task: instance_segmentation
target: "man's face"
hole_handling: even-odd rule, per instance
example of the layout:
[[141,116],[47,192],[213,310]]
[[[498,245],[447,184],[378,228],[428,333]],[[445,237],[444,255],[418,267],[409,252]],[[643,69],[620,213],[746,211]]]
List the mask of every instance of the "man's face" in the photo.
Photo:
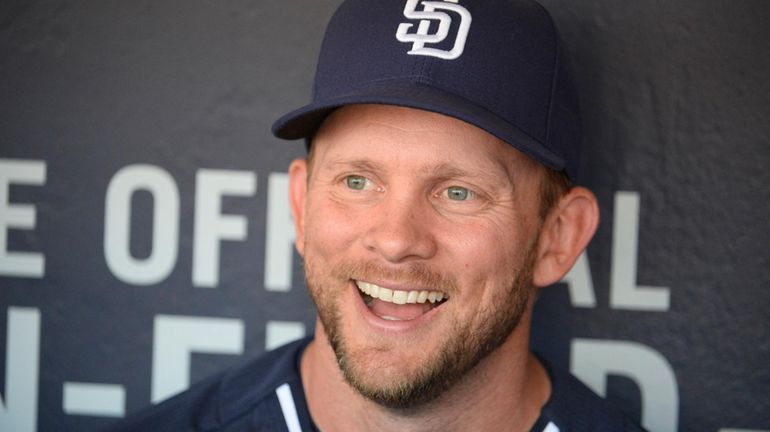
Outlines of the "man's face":
[[479,361],[505,341],[526,310],[531,292],[531,276],[539,227],[538,198],[541,171],[530,159],[482,130],[461,121],[434,113],[390,106],[364,105],[341,108],[328,118],[314,140],[314,153],[301,217],[298,244],[305,261],[307,284],[346,380],[365,396],[385,406],[404,408],[431,401],[473,368]]

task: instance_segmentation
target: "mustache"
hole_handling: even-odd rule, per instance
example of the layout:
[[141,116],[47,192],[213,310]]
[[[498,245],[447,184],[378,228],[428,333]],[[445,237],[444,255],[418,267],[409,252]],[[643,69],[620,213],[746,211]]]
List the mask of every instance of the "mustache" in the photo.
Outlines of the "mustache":
[[450,294],[456,293],[458,285],[457,278],[453,275],[433,270],[427,265],[423,263],[411,263],[394,267],[390,267],[371,262],[357,262],[353,263],[344,263],[333,269],[332,273],[338,278],[368,281],[380,279],[398,281],[405,284],[428,288]]

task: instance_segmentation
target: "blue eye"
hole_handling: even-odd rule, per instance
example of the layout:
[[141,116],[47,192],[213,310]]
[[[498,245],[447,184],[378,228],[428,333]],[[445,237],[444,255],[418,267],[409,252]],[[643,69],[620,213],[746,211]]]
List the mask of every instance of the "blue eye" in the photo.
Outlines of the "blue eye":
[[350,175],[345,178],[345,182],[347,187],[354,190],[363,190],[366,188],[368,181],[365,177],[361,176],[354,175]]
[[452,186],[446,189],[446,193],[447,197],[451,200],[460,201],[465,201],[471,196],[471,192],[467,189],[462,187],[456,186]]

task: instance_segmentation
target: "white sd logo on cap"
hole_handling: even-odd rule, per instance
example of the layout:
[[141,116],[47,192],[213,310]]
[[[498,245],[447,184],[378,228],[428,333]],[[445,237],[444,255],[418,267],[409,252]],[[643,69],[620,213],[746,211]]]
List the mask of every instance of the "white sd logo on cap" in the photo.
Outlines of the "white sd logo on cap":
[[[396,38],[401,42],[412,43],[412,48],[407,54],[431,56],[449,60],[458,58],[463,52],[471,22],[471,16],[467,9],[457,4],[458,0],[434,1],[407,0],[403,15],[410,20],[420,20],[416,33],[407,32],[415,25],[411,23],[400,23],[396,33]],[[425,44],[436,44],[445,40],[449,34],[452,18],[449,14],[441,12],[435,10],[444,10],[456,12],[460,17],[460,22],[452,50],[443,50],[425,47]],[[432,20],[438,20],[438,27],[436,33],[427,34]],[[420,11],[415,10],[420,2],[424,10]]]

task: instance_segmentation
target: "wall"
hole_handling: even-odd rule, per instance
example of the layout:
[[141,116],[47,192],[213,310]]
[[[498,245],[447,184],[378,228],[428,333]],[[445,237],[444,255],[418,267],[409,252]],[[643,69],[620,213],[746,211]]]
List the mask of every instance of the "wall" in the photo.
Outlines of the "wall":
[[[291,248],[291,225],[284,197],[286,166],[304,151],[301,144],[279,142],[268,133],[274,118],[307,100],[322,29],[338,1],[172,1],[96,2],[7,0],[0,7],[0,353],[0,430],[92,430],[276,344],[312,331],[313,308],[305,293],[299,260]],[[604,220],[587,254],[563,284],[547,289],[537,304],[533,344],[544,355],[580,376],[654,431],[685,430],[770,429],[770,265],[767,217],[770,212],[770,88],[767,77],[770,67],[770,6],[766,1],[632,2],[546,0],[568,46],[583,108],[586,148],[582,179],[599,197]]]

